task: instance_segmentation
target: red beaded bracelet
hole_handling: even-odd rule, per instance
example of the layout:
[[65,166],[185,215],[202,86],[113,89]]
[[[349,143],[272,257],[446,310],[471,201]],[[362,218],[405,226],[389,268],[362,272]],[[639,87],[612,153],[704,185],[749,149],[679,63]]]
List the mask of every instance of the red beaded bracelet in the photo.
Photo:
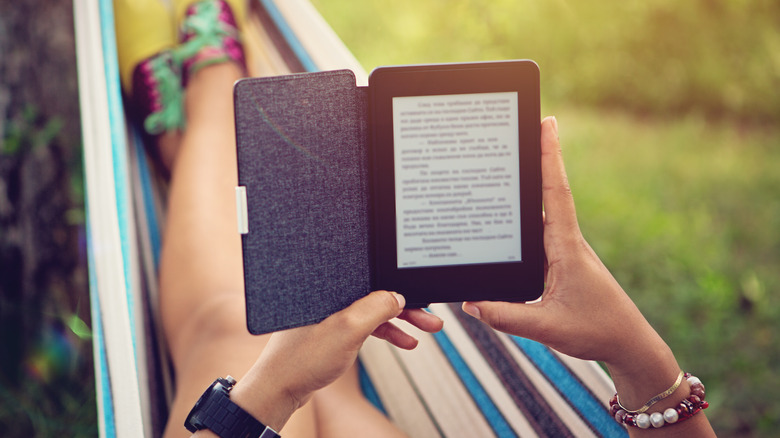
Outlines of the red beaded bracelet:
[[662,427],[667,424],[673,424],[681,422],[692,417],[704,409],[708,408],[709,403],[705,401],[705,390],[704,386],[699,379],[689,373],[685,373],[684,376],[689,383],[691,392],[689,396],[678,404],[675,408],[667,408],[663,413],[659,412],[655,412],[650,414],[644,413],[630,413],[621,408],[618,403],[617,394],[610,400],[610,412],[618,423],[629,426],[647,429],[651,427],[658,428]]

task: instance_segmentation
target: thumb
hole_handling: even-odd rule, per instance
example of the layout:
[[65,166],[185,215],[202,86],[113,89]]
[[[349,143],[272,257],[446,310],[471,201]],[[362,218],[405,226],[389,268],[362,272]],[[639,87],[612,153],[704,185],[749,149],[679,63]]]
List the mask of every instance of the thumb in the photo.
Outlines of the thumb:
[[342,332],[352,334],[362,343],[378,327],[401,314],[405,305],[405,300],[403,296],[395,292],[381,291],[374,291],[355,302],[345,309],[331,316],[335,323],[348,330]]
[[531,339],[535,339],[541,329],[540,325],[542,321],[542,313],[536,303],[531,304],[485,301],[478,302],[464,302],[462,308],[464,312],[497,330],[514,335]]
[[544,241],[545,252],[548,260],[560,258],[560,243],[577,238],[580,234],[579,226],[577,221],[574,201],[564,166],[561,147],[557,129],[557,120],[553,117],[548,117],[543,120],[541,128],[541,158],[543,203],[545,216]]

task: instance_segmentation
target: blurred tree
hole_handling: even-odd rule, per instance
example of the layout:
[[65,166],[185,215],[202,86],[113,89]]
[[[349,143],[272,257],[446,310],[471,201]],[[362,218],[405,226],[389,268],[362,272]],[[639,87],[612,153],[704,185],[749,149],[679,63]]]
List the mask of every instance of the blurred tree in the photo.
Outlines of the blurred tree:
[[541,66],[543,97],[557,101],[609,108],[627,109],[643,115],[674,116],[692,112],[714,117],[773,123],[780,118],[780,95],[772,92],[780,87],[780,3],[772,0],[739,1],[717,0],[618,2],[530,1],[504,0],[396,0],[391,7],[382,1],[312,0],[368,70],[378,65],[527,58],[534,59]]
[[[89,321],[89,310],[83,236],[79,107],[75,63],[72,3],[53,0],[22,1],[0,0],[0,164],[0,420],[6,436],[83,435],[86,429],[96,433],[91,344],[70,328],[73,320]],[[74,425],[73,418],[87,419]]]

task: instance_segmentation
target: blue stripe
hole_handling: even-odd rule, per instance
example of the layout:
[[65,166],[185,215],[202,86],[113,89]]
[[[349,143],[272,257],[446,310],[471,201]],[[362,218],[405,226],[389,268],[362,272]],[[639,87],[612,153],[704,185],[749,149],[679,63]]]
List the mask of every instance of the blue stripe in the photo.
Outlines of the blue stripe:
[[[113,4],[109,1],[101,0],[99,4],[99,14],[101,27],[104,70],[106,80],[107,104],[111,137],[111,145],[103,145],[111,148],[119,231],[125,284],[125,294],[129,307],[134,353],[136,348],[134,332],[133,303],[129,292],[131,285],[130,267],[128,262],[130,258],[129,231],[131,224],[129,210],[129,189],[127,185],[127,166],[125,154],[126,145],[124,116],[120,91],[116,42],[114,31]],[[95,272],[91,272],[91,296],[96,337],[94,343],[98,350],[99,365],[102,371],[99,384],[103,389],[103,418],[107,437],[116,437],[115,417],[110,380],[110,372],[107,362],[100,309]],[[94,266],[93,256],[89,255],[89,265]],[[92,240],[90,229],[88,227],[88,238]],[[98,206],[87,206],[87,209]],[[93,247],[94,241],[88,246]]]
[[271,18],[297,58],[306,71],[311,72],[319,71],[318,67],[288,24],[286,19],[276,6],[274,0],[260,0],[260,2],[268,13]]
[[129,231],[133,225],[130,210],[130,202],[129,195],[130,191],[128,174],[126,129],[119,77],[116,39],[115,35],[113,5],[111,1],[100,0],[100,15],[105,73],[109,122],[110,126],[116,203],[118,219],[125,285],[125,294],[129,311],[129,316],[134,355],[137,347],[135,336],[135,313],[134,304],[130,292],[132,288],[130,263],[131,258],[130,249],[132,244]]
[[485,418],[499,438],[510,437],[517,437],[513,429],[509,424],[493,402],[491,398],[484,389],[472,371],[460,355],[450,340],[444,332],[442,331],[434,334],[434,336],[444,354],[468,391],[479,408]]
[[559,392],[579,413],[581,418],[591,425],[593,429],[603,436],[610,437],[627,437],[626,429],[618,424],[601,403],[591,393],[547,347],[537,342],[520,337],[512,336],[513,341],[526,355],[532,361],[539,371],[546,375],[549,381],[556,386]]

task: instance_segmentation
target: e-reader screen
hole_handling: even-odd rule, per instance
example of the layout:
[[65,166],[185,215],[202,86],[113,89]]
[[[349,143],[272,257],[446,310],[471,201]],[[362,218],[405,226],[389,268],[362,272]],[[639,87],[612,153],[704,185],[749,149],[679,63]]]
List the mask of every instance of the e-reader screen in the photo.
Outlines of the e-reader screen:
[[492,300],[525,301],[539,298],[544,286],[543,271],[539,86],[539,68],[531,60],[498,62],[376,68],[369,79],[370,145],[374,275],[372,287],[393,290],[405,295],[410,305],[468,300]]
[[505,92],[393,97],[393,118],[397,267],[404,268],[505,262],[522,260],[520,209],[518,130],[518,92]]

